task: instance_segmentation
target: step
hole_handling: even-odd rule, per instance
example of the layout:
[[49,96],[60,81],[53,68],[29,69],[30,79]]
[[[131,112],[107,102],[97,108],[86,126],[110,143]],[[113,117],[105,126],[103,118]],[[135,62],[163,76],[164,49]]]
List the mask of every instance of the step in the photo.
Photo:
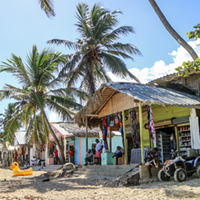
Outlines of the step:
[[98,169],[84,168],[79,168],[78,171],[83,172],[100,172],[105,171],[111,173],[115,173],[113,172],[118,173],[125,173],[131,170],[129,169],[104,169],[100,168],[102,169],[96,168]]
[[88,166],[84,166],[81,168],[78,169],[86,169],[84,168],[91,169],[104,169],[102,170],[111,169],[122,169],[122,170],[124,169],[128,171],[138,166],[139,165],[86,165]]
[[110,173],[106,171],[96,172],[86,172],[76,171],[75,173],[74,171],[74,176],[86,175],[90,175],[103,176],[114,177],[118,177],[122,175],[124,173],[115,173],[117,172],[113,173]]

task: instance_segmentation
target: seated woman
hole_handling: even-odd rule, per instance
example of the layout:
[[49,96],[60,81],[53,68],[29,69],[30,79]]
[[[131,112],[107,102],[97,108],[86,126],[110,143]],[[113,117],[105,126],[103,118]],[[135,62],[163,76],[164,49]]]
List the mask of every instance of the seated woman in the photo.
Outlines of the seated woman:
[[117,150],[115,152],[113,156],[113,158],[116,157],[116,165],[118,165],[118,158],[122,157],[123,153],[124,153],[122,148],[119,146],[117,146]]
[[93,161],[93,154],[90,148],[87,153],[86,151],[85,165],[88,165],[88,162],[92,163]]

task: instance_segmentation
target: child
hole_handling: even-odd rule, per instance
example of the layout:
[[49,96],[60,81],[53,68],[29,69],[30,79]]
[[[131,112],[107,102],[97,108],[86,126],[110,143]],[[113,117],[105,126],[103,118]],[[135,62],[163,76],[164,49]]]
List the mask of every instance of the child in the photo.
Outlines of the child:
[[147,162],[144,164],[148,166],[149,173],[149,177],[151,180],[152,176],[151,169],[154,165],[157,169],[158,165],[159,167],[160,165],[157,153],[158,151],[158,149],[156,148],[154,148],[153,151],[152,151],[148,153]]

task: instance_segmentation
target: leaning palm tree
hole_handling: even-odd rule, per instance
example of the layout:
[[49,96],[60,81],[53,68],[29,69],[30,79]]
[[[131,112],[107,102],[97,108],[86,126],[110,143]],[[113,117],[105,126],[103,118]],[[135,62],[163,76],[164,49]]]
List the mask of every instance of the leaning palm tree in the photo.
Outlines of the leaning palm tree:
[[75,109],[79,109],[80,105],[76,103],[73,97],[68,94],[71,94],[73,89],[68,90],[64,88],[60,88],[60,80],[56,77],[55,72],[57,70],[57,66],[66,62],[64,56],[59,53],[55,53],[48,49],[43,50],[41,53],[38,53],[36,45],[35,47],[34,45],[31,54],[27,56],[27,63],[25,64],[23,63],[21,58],[16,56],[17,55],[12,54],[12,58],[3,63],[3,64],[0,68],[0,72],[4,71],[13,74],[17,79],[22,86],[23,87],[18,87],[7,84],[4,87],[0,92],[0,100],[7,98],[14,99],[15,101],[15,112],[10,120],[6,122],[5,132],[9,135],[7,138],[11,138],[16,130],[23,126],[27,127],[27,134],[31,132],[31,137],[39,141],[42,137],[43,131],[45,131],[45,135],[44,140],[47,135],[47,129],[53,137],[61,153],[63,164],[65,161],[65,159],[63,151],[58,139],[52,129],[47,116],[46,110],[55,110],[59,114],[65,118],[70,117],[72,113],[71,108]]
[[120,76],[125,77],[129,77],[135,79],[138,83],[139,81],[127,68],[125,62],[120,58],[134,60],[132,55],[141,55],[140,51],[133,45],[128,43],[126,44],[119,42],[120,36],[122,35],[126,36],[130,33],[134,33],[134,29],[130,26],[126,26],[116,27],[118,25],[117,14],[122,13],[118,10],[111,12],[104,8],[99,4],[95,4],[90,11],[88,4],[78,4],[77,8],[77,12],[76,16],[78,21],[76,25],[77,26],[77,30],[80,34],[80,38],[75,42],[65,40],[57,39],[53,39],[48,41],[49,44],[56,44],[58,45],[63,44],[71,50],[75,50],[75,53],[66,56],[69,62],[63,68],[60,72],[60,77],[65,77],[68,87],[76,85],[78,83],[82,88],[86,89],[88,88],[90,97],[94,94],[96,89],[96,85],[101,81],[110,81],[110,79],[106,73],[106,69],[108,69],[113,73]]
[[54,1],[52,0],[40,0],[38,1],[42,10],[46,13],[47,17],[49,17],[50,18],[55,16],[54,7]]
[[194,61],[197,57],[198,59],[198,55],[197,54],[191,46],[177,33],[169,23],[160,9],[155,1],[156,0],[149,0],[150,3],[154,10],[164,26],[167,30],[181,46],[190,54]]

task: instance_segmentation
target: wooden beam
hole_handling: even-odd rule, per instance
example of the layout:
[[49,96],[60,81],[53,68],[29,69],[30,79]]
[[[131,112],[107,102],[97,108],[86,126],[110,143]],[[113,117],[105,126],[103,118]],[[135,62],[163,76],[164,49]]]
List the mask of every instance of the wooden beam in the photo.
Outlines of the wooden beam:
[[128,150],[127,139],[126,135],[125,120],[125,115],[124,111],[122,111],[123,125],[124,139],[125,154],[126,165],[127,163],[128,165]]
[[86,116],[86,153],[88,150],[88,118]]
[[178,127],[176,126],[174,127],[175,131],[175,135],[177,147],[177,151],[180,151],[179,136],[178,131]]
[[84,116],[89,117],[97,117],[98,119],[98,115],[94,114],[87,114]]
[[141,159],[143,165],[144,163],[144,151],[143,136],[143,124],[142,113],[142,109],[141,100],[139,103],[139,117],[140,131],[140,137],[141,151]]
[[66,136],[64,136],[64,151],[65,161],[66,159],[66,155],[67,151],[66,146]]
[[138,103],[135,103],[133,98],[125,94],[121,93],[117,93],[112,96],[109,101],[107,101],[105,105],[102,105],[102,109],[99,114],[99,118],[110,115],[114,113],[121,112],[124,110],[127,110],[136,107],[138,107]]
[[112,138],[111,131],[110,127],[108,127],[109,137],[109,143],[110,149],[110,153],[112,153]]

